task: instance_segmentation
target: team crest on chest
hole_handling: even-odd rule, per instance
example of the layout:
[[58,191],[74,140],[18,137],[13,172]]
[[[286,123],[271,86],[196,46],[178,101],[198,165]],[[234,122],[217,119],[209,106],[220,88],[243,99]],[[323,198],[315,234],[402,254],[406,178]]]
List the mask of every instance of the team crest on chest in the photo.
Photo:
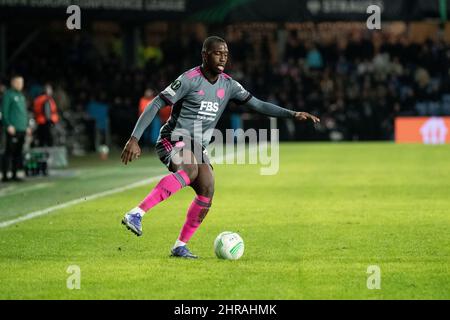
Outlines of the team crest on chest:
[[225,89],[221,88],[217,90],[216,93],[216,94],[219,99],[223,99],[225,95]]

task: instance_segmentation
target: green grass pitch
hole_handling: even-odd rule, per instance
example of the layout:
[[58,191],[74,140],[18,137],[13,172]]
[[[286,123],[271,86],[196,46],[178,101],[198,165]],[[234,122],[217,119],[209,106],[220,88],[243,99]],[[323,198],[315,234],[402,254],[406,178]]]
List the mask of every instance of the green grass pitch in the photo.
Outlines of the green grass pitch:
[[[56,211],[50,214],[0,229],[0,299],[450,299],[450,153],[447,146],[397,145],[390,143],[350,143],[346,144],[284,143],[280,149],[280,172],[275,176],[260,176],[258,165],[215,165],[216,191],[211,211],[189,245],[192,251],[200,256],[200,260],[190,261],[169,258],[169,252],[185,219],[186,211],[194,195],[191,188],[184,189],[146,215],[143,222],[144,234],[139,239],[119,224],[124,212],[137,204],[151,189],[155,183]],[[93,157],[86,160],[74,160],[66,174],[46,179],[35,179],[19,185],[0,186],[0,222],[10,220],[26,213],[165,173],[164,167],[147,151],[147,155],[125,167],[120,164],[118,155],[104,163]],[[216,259],[212,242],[221,231],[239,231],[245,242],[245,254],[239,261],[225,261]],[[81,289],[67,290],[67,267],[75,264],[81,269]],[[380,266],[381,274],[381,289],[367,289],[367,268],[372,265]]]

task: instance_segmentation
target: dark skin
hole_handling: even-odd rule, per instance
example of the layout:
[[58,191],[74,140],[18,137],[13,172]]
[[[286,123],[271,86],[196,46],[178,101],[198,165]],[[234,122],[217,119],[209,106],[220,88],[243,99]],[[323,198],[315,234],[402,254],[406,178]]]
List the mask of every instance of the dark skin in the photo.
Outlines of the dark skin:
[[[191,182],[190,186],[193,188],[197,195],[205,196],[212,199],[214,192],[214,177],[212,169],[210,165],[197,162],[192,152],[188,150],[182,150],[174,156],[170,164],[170,170],[173,172],[180,170],[184,170],[189,177]],[[218,79],[220,74],[224,71],[228,58],[228,48],[226,43],[222,42],[214,42],[208,50],[202,52],[202,64],[201,68],[202,72],[210,83],[215,83]],[[123,163],[126,164],[140,157],[141,150],[135,137],[131,137],[128,141],[123,150],[121,157]],[[298,121],[312,120],[314,124],[320,122],[319,118],[305,112],[296,112],[294,119]]]

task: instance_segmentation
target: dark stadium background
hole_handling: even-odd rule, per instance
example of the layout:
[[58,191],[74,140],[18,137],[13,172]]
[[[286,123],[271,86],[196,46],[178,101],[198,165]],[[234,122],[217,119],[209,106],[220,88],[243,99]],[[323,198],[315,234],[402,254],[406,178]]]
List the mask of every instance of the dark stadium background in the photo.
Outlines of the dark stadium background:
[[[227,40],[232,55],[226,72],[239,81],[255,96],[294,110],[308,111],[321,117],[323,123],[315,129],[311,125],[297,124],[289,120],[278,120],[281,140],[393,140],[395,116],[419,116],[450,115],[450,25],[447,21],[448,1],[389,1],[305,0],[301,1],[237,0],[227,1],[183,0],[161,1],[74,1],[82,10],[82,30],[66,29],[67,1],[10,1],[0,1],[0,96],[9,84],[9,76],[17,72],[24,76],[26,85],[25,92],[31,112],[32,101],[40,92],[44,83],[51,82],[55,89],[55,98],[62,119],[55,132],[58,144],[66,146],[70,154],[94,151],[103,142],[114,148],[122,148],[138,117],[138,104],[147,86],[159,92],[183,71],[200,64],[201,41],[208,35],[219,35]],[[269,128],[269,120],[231,104],[220,122],[219,128]],[[369,16],[364,9],[371,4],[381,5],[382,30],[367,30],[366,21]],[[144,143],[151,144],[153,139],[150,134]],[[97,107],[107,113],[96,112]]]

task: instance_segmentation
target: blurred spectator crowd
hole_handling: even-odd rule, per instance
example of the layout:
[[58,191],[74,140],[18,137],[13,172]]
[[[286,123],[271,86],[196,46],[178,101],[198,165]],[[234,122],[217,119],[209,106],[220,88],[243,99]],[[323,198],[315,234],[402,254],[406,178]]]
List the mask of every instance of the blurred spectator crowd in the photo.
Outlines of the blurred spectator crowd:
[[[328,42],[303,41],[298,31],[287,31],[283,40],[276,33],[260,37],[253,37],[245,33],[238,37],[225,35],[230,51],[230,65],[226,71],[257,97],[290,109],[312,112],[322,118],[321,125],[315,130],[310,126],[280,119],[278,123],[283,140],[369,140],[392,139],[394,118],[399,115],[450,115],[450,45],[442,41],[429,39],[423,43],[417,43],[409,36],[390,37],[382,32],[350,33]],[[131,64],[123,57],[123,43],[119,37],[101,50],[96,45],[96,40],[87,33],[80,33],[66,39],[49,36],[39,40],[38,44],[23,52],[11,68],[25,77],[25,92],[30,102],[42,92],[45,83],[50,82],[54,88],[53,93],[61,118],[57,144],[68,145],[73,153],[95,148],[95,144],[121,145],[130,134],[138,116],[139,102],[147,88],[151,88],[155,92],[162,90],[182,72],[201,63],[200,53],[203,39],[195,35],[163,38],[157,43],[137,49],[138,61]],[[268,119],[248,112],[245,107],[230,105],[220,126],[226,128],[233,126],[267,127]],[[8,78],[3,74],[3,84],[8,85]],[[234,117],[239,117],[241,121],[228,122]]]

